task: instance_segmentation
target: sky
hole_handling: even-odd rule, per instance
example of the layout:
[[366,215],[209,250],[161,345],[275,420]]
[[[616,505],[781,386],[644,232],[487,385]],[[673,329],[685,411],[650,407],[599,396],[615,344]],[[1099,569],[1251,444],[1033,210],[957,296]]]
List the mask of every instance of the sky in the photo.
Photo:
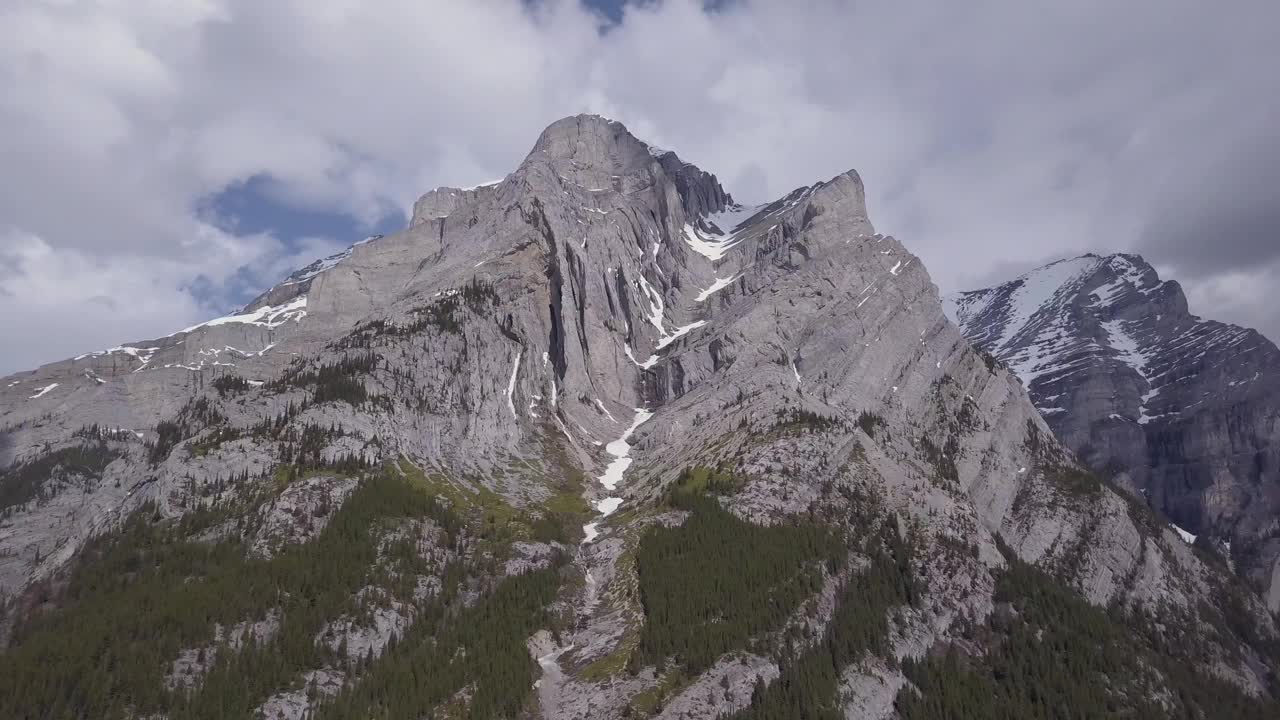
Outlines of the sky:
[[1140,252],[1166,277],[1181,281],[1197,314],[1255,327],[1280,340],[1273,290],[1280,282],[1280,48],[1280,4],[1271,0],[999,1],[671,0],[626,3],[608,0],[5,0],[0,15],[0,374],[127,342],[157,337],[235,308],[294,269],[368,236],[401,228],[415,198],[438,185],[469,186],[501,177],[518,165],[544,127],[562,116],[591,111],[623,121],[637,136],[710,170],[740,202],[761,202],[854,168],[867,185],[870,219],[922,257],[942,292],[987,286],[1054,259],[1086,252]]

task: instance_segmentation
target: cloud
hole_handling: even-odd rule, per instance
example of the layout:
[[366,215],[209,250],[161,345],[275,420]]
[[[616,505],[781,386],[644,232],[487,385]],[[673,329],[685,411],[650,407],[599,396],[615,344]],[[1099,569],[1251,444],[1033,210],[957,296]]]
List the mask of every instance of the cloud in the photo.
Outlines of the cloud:
[[[0,11],[0,224],[0,256],[22,258],[22,277],[0,270],[0,304],[40,321],[0,316],[0,333],[28,350],[0,352],[0,373],[84,350],[60,337],[80,322],[84,306],[119,309],[83,330],[97,347],[165,332],[225,305],[305,253],[359,238],[319,236],[312,244],[230,221],[210,228],[209,200],[256,179],[269,201],[373,226],[437,185],[469,185],[500,177],[518,164],[542,128],[558,117],[587,110],[617,117],[639,135],[714,171],[741,200],[761,201],[854,167],[865,177],[873,221],[921,255],[944,291],[986,284],[997,272],[1087,250],[1137,250],[1185,279],[1197,311],[1212,317],[1273,325],[1262,295],[1224,293],[1236,275],[1275,265],[1280,245],[1269,241],[1276,203],[1278,59],[1267,30],[1280,24],[1280,5],[1243,0],[1226,13],[1189,0],[1082,1],[1050,5],[987,0],[961,6],[945,2],[797,2],[672,0],[627,4],[616,22],[572,0],[489,2],[391,0],[374,5],[346,0],[181,0],[145,2],[11,0]],[[91,269],[109,279],[127,269],[142,280],[90,283],[82,293],[60,290],[58,271]],[[141,297],[168,305],[162,313],[131,309]]]
[[37,236],[12,231],[0,233],[0,317],[4,318],[5,349],[3,361],[14,369],[30,368],[50,359],[69,357],[134,341],[160,337],[219,314],[218,299],[226,296],[231,288],[248,289],[251,294],[313,258],[334,252],[333,242],[322,239],[306,239],[292,252],[267,235],[237,239],[206,225],[198,229],[200,252],[190,259],[159,259],[150,256],[123,254],[101,256],[73,248],[56,248]]

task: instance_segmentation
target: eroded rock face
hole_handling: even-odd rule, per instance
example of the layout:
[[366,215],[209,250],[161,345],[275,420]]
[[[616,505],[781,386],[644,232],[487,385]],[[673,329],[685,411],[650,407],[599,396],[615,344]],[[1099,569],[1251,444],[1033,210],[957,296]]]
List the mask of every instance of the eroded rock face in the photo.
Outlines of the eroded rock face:
[[354,490],[359,480],[355,478],[326,475],[318,475],[292,483],[264,509],[261,523],[250,545],[250,552],[258,557],[269,558],[289,545],[307,542],[315,538]]
[[304,720],[309,716],[317,701],[334,696],[340,691],[347,677],[345,672],[329,667],[306,672],[301,680],[302,688],[274,695],[256,709],[256,717],[262,720]]
[[1189,532],[1227,544],[1240,569],[1262,587],[1273,610],[1280,609],[1273,578],[1280,555],[1280,429],[1280,350],[1255,331],[1192,316],[1181,288],[1175,281],[1162,281],[1151,266],[1136,255],[1086,256],[1051,264],[997,287],[958,294],[947,301],[953,317],[973,342],[1010,366],[1021,378],[1057,436],[1087,464],[1137,494]]
[[363,622],[344,615],[328,624],[316,638],[316,642],[346,656],[352,662],[380,657],[390,642],[402,636],[411,624],[413,617],[413,608],[392,598],[383,598],[377,588],[368,587],[361,590],[356,600],[365,609]]
[[248,644],[260,644],[270,641],[279,630],[280,618],[278,611],[272,610],[264,618],[257,620],[245,620],[229,628],[216,624],[213,641],[204,647],[183,649],[174,661],[166,678],[166,686],[173,690],[190,691],[198,688],[203,683],[204,678],[213,667],[220,651],[225,650],[235,653]]
[[667,720],[693,720],[731,713],[749,706],[757,682],[768,684],[776,680],[779,674],[778,666],[766,658],[753,655],[746,655],[738,657],[726,656],[665,705],[658,717]]

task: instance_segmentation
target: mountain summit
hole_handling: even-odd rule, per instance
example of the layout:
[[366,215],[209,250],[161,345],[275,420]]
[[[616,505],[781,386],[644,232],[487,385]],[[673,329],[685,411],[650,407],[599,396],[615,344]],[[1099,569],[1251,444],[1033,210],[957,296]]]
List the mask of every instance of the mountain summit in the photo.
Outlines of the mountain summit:
[[295,274],[238,313],[161,338],[96,352],[0,380],[1,585],[10,649],[0,657],[0,710],[10,716],[687,718],[1045,716],[1068,704],[1084,714],[1268,716],[1277,628],[1261,603],[1157,515],[1079,468],[1042,419],[1016,377],[976,351],[946,317],[925,266],[900,243],[871,227],[861,180],[852,170],[757,207],[739,206],[711,174],[636,139],[619,123],[587,114],[552,123],[520,166],[500,181],[475,188],[437,188],[418,200],[406,231],[367,240]]
[[947,299],[948,312],[973,343],[1008,364],[1020,377],[1057,436],[1093,468],[1130,489],[1193,534],[1202,534],[1226,547],[1243,572],[1262,588],[1273,611],[1280,611],[1280,534],[1275,520],[1280,509],[1280,350],[1256,331],[1193,316],[1178,282],[1162,280],[1140,256],[1117,254],[1104,257],[1088,255],[1052,263],[996,287],[958,294]]

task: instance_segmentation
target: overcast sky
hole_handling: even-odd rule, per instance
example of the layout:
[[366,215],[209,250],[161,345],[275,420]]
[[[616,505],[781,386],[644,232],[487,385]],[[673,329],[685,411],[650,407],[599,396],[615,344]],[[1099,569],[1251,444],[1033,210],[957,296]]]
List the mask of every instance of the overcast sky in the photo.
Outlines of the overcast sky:
[[543,127],[559,117],[589,110],[619,119],[640,137],[711,170],[740,201],[762,201],[855,167],[867,184],[872,222],[922,256],[942,291],[981,287],[1052,259],[1088,251],[1140,251],[1166,276],[1182,281],[1198,314],[1253,326],[1280,339],[1275,293],[1280,271],[1280,5],[1273,0],[1168,0],[793,2],[674,0],[638,3],[568,0],[4,0],[0,19],[0,373],[173,331],[226,311],[301,265],[371,234],[400,227],[415,197],[438,185],[468,186],[503,176],[520,162]]

